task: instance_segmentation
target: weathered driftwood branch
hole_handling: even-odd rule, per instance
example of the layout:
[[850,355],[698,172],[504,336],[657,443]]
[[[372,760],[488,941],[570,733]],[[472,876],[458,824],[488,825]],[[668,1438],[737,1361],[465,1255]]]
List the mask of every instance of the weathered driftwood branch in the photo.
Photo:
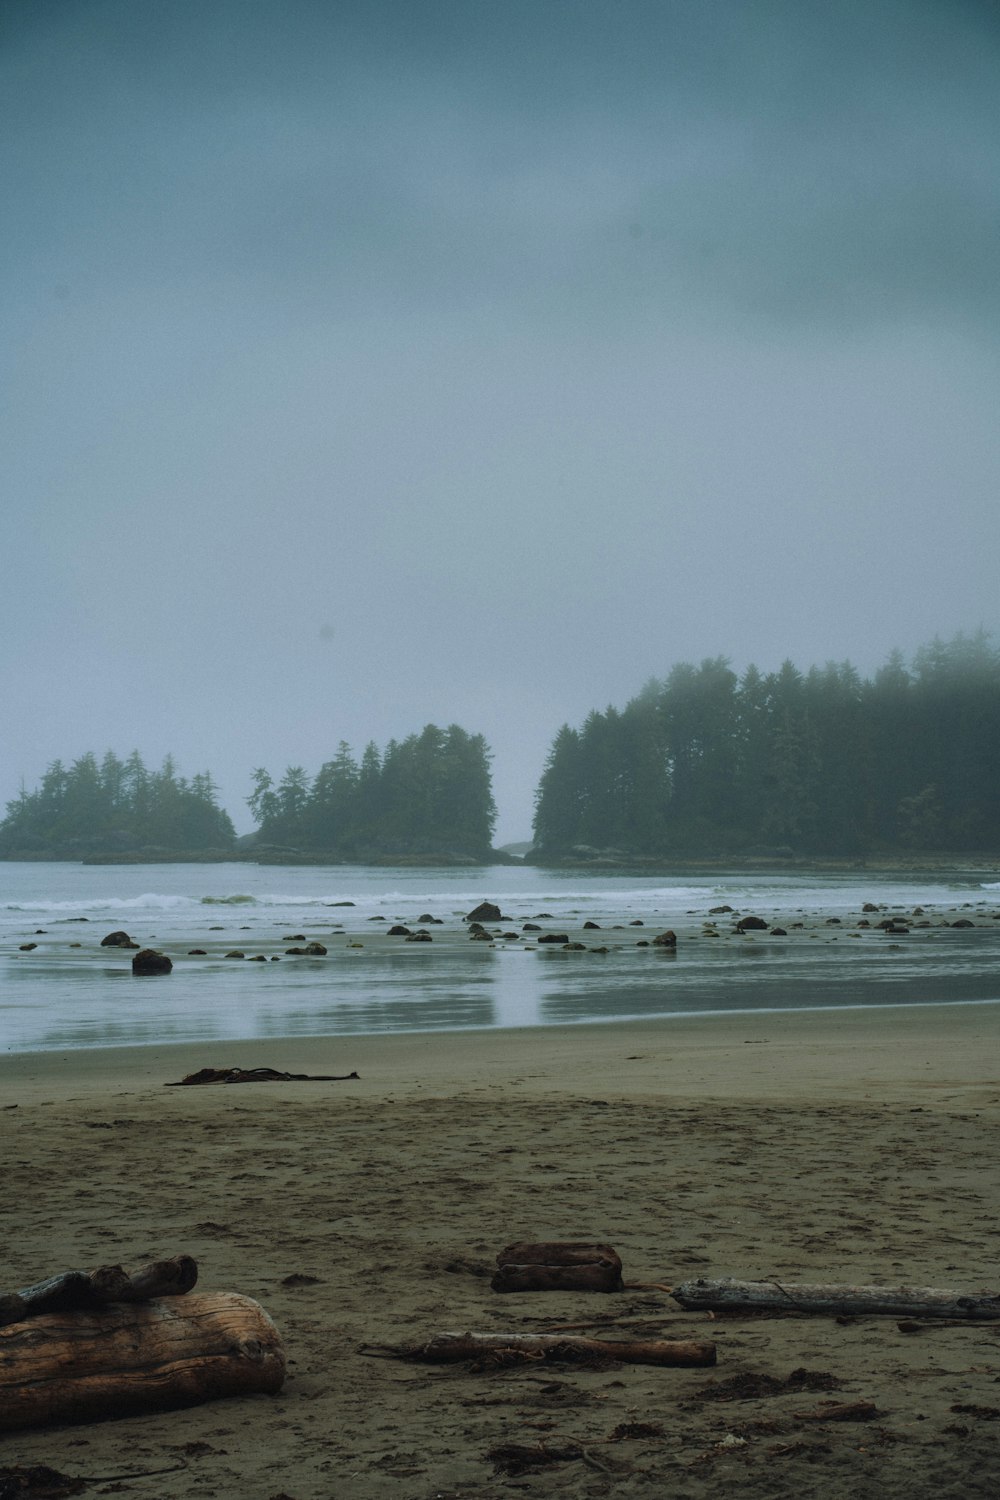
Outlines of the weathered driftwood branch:
[[355,1071],[345,1075],[311,1075],[286,1072],[266,1067],[250,1069],[232,1068],[213,1068],[205,1067],[176,1081],[170,1081],[164,1086],[186,1086],[219,1083],[229,1084],[274,1081],[343,1081],[358,1080],[361,1076]]
[[396,1347],[388,1351],[396,1357],[425,1362],[454,1362],[491,1356],[571,1362],[597,1360],[669,1366],[713,1366],[716,1362],[716,1349],[713,1343],[690,1340],[608,1340],[552,1334],[446,1332],[435,1336],[422,1344]]
[[873,1402],[862,1400],[848,1403],[826,1402],[814,1409],[806,1411],[798,1411],[791,1413],[794,1418],[801,1421],[815,1421],[819,1422],[838,1421],[844,1422],[873,1420],[880,1415],[879,1409]]
[[497,1255],[498,1269],[491,1282],[491,1288],[496,1292],[561,1291],[617,1292],[622,1289],[622,1261],[611,1246],[571,1242],[523,1242],[508,1246]]
[[888,1287],[864,1285],[798,1284],[770,1281],[754,1282],[725,1278],[716,1280],[700,1279],[675,1286],[671,1295],[687,1310],[697,1309],[784,1312],[847,1316],[881,1314],[910,1317],[968,1319],[1000,1319],[1000,1297],[921,1287]]
[[215,1294],[129,1304],[115,1302],[95,1311],[47,1314],[0,1329],[0,1432],[53,1423],[115,1418],[139,1412],[191,1405],[227,1396],[278,1391],[284,1379],[285,1359],[280,1336],[264,1310],[251,1299],[233,1294]]
[[167,1260],[150,1263],[130,1276],[120,1265],[98,1267],[90,1272],[74,1271],[64,1272],[11,1294],[0,1296],[0,1327],[32,1317],[51,1313],[99,1307],[112,1302],[138,1302],[157,1297],[183,1295],[192,1289],[197,1282],[197,1265],[191,1256],[181,1254]]

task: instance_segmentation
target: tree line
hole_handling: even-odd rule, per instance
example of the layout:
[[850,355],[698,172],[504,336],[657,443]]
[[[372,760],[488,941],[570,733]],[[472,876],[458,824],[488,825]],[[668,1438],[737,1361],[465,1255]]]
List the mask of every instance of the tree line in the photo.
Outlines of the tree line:
[[130,854],[141,849],[177,851],[213,849],[228,850],[236,838],[230,816],[218,805],[216,785],[207,771],[185,779],[169,754],[158,771],[148,770],[137,751],[123,761],[109,749],[100,761],[89,751],[67,766],[58,760],[49,765],[36,791],[22,790],[18,799],[7,804],[7,815],[0,827],[0,854],[73,855],[100,853]]
[[253,772],[254,787],[248,802],[264,842],[310,851],[335,852],[346,858],[453,854],[484,859],[490,852],[496,816],[490,769],[490,752],[483,735],[471,735],[455,723],[443,730],[431,724],[401,741],[390,740],[383,753],[370,741],[358,763],[349,744],[341,740],[335,758],[323,764],[311,781],[301,766],[289,767],[278,784],[264,767]]
[[[257,847],[264,843],[289,852],[310,852],[350,859],[429,855],[485,859],[490,851],[496,816],[490,770],[490,753],[484,738],[452,725],[443,730],[432,724],[401,741],[391,740],[383,752],[371,741],[358,764],[347,742],[341,742],[335,756],[311,778],[301,766],[290,766],[277,783],[265,768],[254,770],[248,804],[258,825]],[[122,762],[110,749],[100,761],[90,751],[66,767],[60,760],[50,764],[36,791],[22,790],[0,825],[0,856],[68,857],[115,854],[232,851],[237,840],[231,818],[218,804],[216,786],[208,772],[184,779],[169,755],[158,772],[148,770],[137,751]]]
[[[982,631],[921,647],[909,662],[895,651],[872,677],[862,677],[848,661],[802,671],[789,661],[766,675],[751,665],[740,677],[723,656],[674,666],[664,679],[653,679],[624,707],[592,712],[578,729],[564,724],[553,741],[535,796],[535,861],[588,858],[598,851],[648,858],[788,855],[857,857],[873,853],[986,851],[1000,848],[1000,653]],[[360,861],[419,856],[488,859],[496,820],[488,747],[482,735],[429,724],[418,734],[366,747],[359,761],[345,741],[314,775],[291,765],[277,781],[265,767],[254,770],[248,803],[257,824],[257,848]],[[158,771],[147,769],[137,751],[123,761],[111,751],[49,766],[35,792],[23,789],[0,824],[0,856],[77,857],[88,855],[233,851],[235,832],[208,771],[185,779],[169,755]]]
[[1000,847],[1000,654],[983,631],[923,646],[908,663],[897,650],[871,678],[863,678],[848,661],[802,672],[789,661],[766,675],[752,665],[739,677],[723,656],[675,666],[664,680],[653,679],[621,710],[593,711],[578,730],[564,724],[552,744],[536,795],[535,858],[541,860],[597,849],[660,857],[788,854],[851,857],[876,852],[985,850]]

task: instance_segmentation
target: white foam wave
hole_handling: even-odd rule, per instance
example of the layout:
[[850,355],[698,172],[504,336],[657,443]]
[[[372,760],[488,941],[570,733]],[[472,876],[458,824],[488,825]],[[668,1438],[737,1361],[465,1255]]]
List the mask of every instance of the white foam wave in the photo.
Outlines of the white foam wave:
[[25,901],[15,904],[8,904],[4,909],[10,911],[58,913],[70,914],[109,911],[170,911],[187,909],[199,904],[192,897],[154,893],[144,893],[134,897],[113,897],[66,901]]

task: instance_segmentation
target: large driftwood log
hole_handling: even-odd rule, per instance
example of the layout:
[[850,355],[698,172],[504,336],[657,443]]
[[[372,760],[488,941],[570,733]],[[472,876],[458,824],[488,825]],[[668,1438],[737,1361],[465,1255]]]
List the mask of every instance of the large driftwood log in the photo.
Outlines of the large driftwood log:
[[880,1314],[911,1317],[965,1319],[1000,1319],[1000,1297],[921,1287],[888,1287],[865,1285],[797,1284],[774,1281],[754,1282],[724,1278],[719,1280],[700,1279],[675,1286],[671,1295],[687,1310],[710,1310],[792,1312],[837,1316]]
[[623,1265],[615,1249],[609,1245],[578,1242],[519,1242],[506,1247],[497,1255],[497,1265],[575,1265],[608,1262],[616,1265],[620,1274]]
[[498,1269],[490,1284],[495,1292],[562,1291],[618,1292],[622,1289],[622,1262],[616,1251],[608,1245],[577,1242],[520,1242],[506,1247],[497,1256]]
[[250,1298],[226,1293],[128,1304],[114,1303],[97,1311],[47,1314],[0,1329],[0,1431],[57,1423],[112,1419],[140,1412],[192,1405],[227,1396],[278,1392],[284,1380],[285,1358],[280,1335],[264,1310]]
[[575,1265],[507,1264],[500,1266],[491,1281],[491,1290],[501,1293],[536,1291],[580,1291],[612,1293],[622,1290],[622,1281],[619,1267],[609,1261]]
[[429,1362],[453,1362],[488,1356],[564,1361],[599,1360],[667,1366],[713,1366],[716,1362],[716,1349],[713,1343],[690,1340],[607,1340],[552,1334],[498,1333],[448,1333],[438,1334],[422,1345],[400,1347],[393,1351],[398,1357]]
[[99,1307],[111,1302],[138,1302],[156,1297],[182,1295],[195,1286],[198,1274],[197,1265],[192,1257],[182,1254],[167,1260],[150,1263],[131,1275],[119,1265],[99,1267],[90,1272],[74,1271],[64,1272],[10,1294],[0,1296],[0,1327],[42,1314]]

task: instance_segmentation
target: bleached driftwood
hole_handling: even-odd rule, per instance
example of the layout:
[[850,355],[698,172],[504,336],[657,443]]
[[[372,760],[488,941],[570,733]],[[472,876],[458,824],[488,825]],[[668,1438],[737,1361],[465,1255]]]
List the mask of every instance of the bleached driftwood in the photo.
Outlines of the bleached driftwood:
[[0,1329],[0,1432],[57,1423],[110,1419],[140,1412],[192,1405],[227,1396],[279,1391],[284,1380],[285,1358],[281,1339],[271,1319],[255,1301],[235,1294],[224,1293],[130,1303],[116,1302],[96,1310],[44,1314]]
[[667,1366],[713,1366],[716,1362],[716,1349],[713,1343],[690,1340],[607,1340],[555,1334],[445,1332],[434,1336],[422,1344],[397,1347],[389,1351],[397,1357],[428,1362],[452,1362],[491,1356],[546,1360],[580,1361],[599,1360]]
[[774,1281],[755,1282],[725,1278],[695,1280],[673,1287],[672,1296],[686,1310],[795,1312],[834,1316],[857,1316],[881,1314],[903,1317],[966,1319],[1000,1319],[1000,1297],[921,1287],[888,1287],[868,1285],[789,1283]]
[[99,1307],[111,1302],[138,1302],[158,1297],[184,1295],[195,1286],[198,1274],[197,1264],[191,1256],[181,1254],[167,1260],[150,1263],[131,1275],[119,1265],[101,1266],[90,1272],[76,1271],[64,1272],[10,1294],[0,1296],[0,1327],[32,1317],[47,1313]]

